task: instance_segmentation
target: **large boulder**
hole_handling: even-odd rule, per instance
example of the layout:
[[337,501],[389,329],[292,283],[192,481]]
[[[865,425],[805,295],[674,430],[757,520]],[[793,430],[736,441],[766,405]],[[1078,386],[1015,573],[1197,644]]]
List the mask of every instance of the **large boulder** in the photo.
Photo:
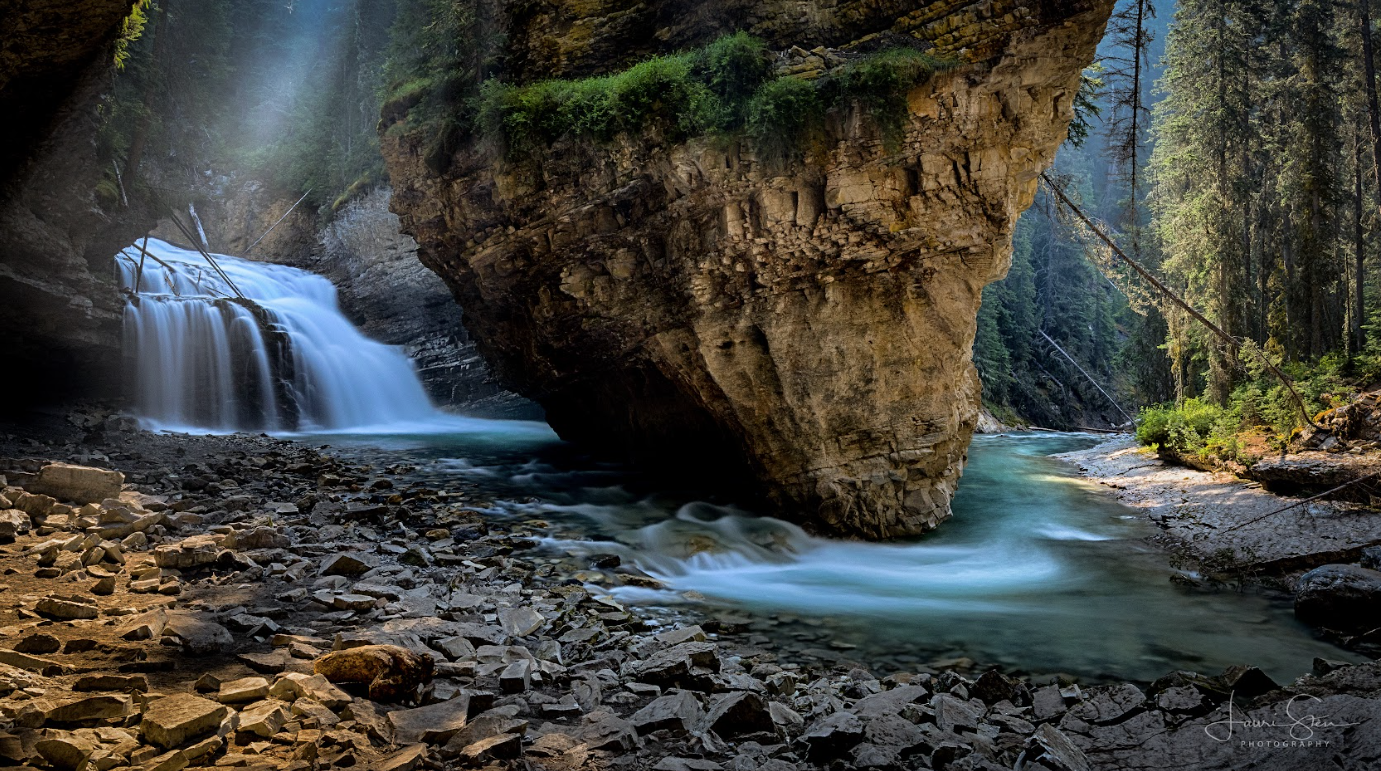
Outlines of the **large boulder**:
[[118,471],[61,463],[50,463],[42,468],[35,479],[25,485],[25,489],[32,493],[50,496],[59,500],[84,504],[89,503],[98,503],[107,499],[118,498],[124,481],[124,475]]
[[1296,616],[1307,623],[1340,630],[1368,630],[1381,627],[1381,572],[1354,565],[1333,564],[1319,567],[1303,575],[1298,582],[1295,603]]

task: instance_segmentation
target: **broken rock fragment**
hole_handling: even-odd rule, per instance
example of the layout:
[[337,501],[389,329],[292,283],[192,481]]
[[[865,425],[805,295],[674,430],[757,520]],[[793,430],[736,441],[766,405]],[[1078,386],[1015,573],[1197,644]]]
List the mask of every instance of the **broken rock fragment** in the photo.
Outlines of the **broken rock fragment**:
[[145,709],[140,727],[146,740],[160,747],[170,750],[215,730],[229,713],[229,709],[224,705],[190,694],[175,694],[151,702]]

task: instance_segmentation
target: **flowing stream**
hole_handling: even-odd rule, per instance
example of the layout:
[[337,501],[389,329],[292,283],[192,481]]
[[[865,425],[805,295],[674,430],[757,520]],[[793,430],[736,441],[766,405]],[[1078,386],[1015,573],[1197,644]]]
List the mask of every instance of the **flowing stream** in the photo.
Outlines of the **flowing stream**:
[[551,523],[545,547],[553,555],[615,555],[666,583],[666,589],[614,588],[614,594],[628,603],[661,608],[687,607],[737,616],[761,642],[815,656],[843,656],[887,671],[964,657],[1026,673],[1149,681],[1180,668],[1215,674],[1234,664],[1255,664],[1284,683],[1310,671],[1314,657],[1355,660],[1354,656],[1320,639],[1293,617],[1290,598],[1274,594],[1180,586],[1164,552],[1146,543],[1152,527],[1053,454],[1087,448],[1099,440],[1088,435],[1043,433],[976,437],[951,521],[914,542],[882,544],[819,539],[784,521],[755,515],[724,502],[708,502],[705,492],[660,490],[636,473],[583,458],[572,448],[530,429],[508,433],[499,424],[490,433],[464,436],[333,437],[338,451],[378,462],[415,464],[414,481],[445,489],[469,484],[495,497],[489,514]]
[[646,606],[731,614],[753,642],[812,657],[846,656],[884,671],[962,657],[1031,673],[1148,681],[1180,667],[1213,674],[1232,664],[1253,663],[1283,682],[1309,671],[1313,657],[1351,659],[1294,620],[1287,597],[1178,586],[1164,554],[1146,545],[1149,525],[1050,455],[1091,446],[1092,436],[1043,434],[978,437],[954,508],[956,516],[935,533],[908,543],[879,544],[822,540],[785,521],[754,515],[704,490],[667,490],[620,466],[598,463],[559,441],[544,424],[463,418],[434,410],[404,353],[365,338],[339,313],[334,287],[323,277],[292,268],[218,256],[214,266],[199,254],[150,239],[147,252],[129,248],[116,259],[122,283],[130,292],[124,321],[140,414],[152,428],[271,431],[307,436],[367,464],[409,466],[403,481],[443,489],[468,488],[488,500],[488,515],[540,523],[550,558],[582,565],[614,556],[658,579],[664,588],[615,587],[621,600]]

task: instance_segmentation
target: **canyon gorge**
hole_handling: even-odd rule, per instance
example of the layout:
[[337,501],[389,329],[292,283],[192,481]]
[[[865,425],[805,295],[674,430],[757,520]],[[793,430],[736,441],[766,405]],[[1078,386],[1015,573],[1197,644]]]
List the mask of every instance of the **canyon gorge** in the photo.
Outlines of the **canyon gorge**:
[[447,281],[466,313],[466,326],[504,381],[545,408],[548,421],[563,437],[622,457],[749,477],[785,516],[823,532],[868,539],[917,535],[946,520],[980,410],[978,377],[970,358],[982,288],[1007,273],[1016,218],[1033,202],[1039,176],[1066,137],[1083,68],[1091,62],[1111,7],[1109,2],[1010,2],[830,3],[805,19],[788,3],[598,4],[554,3],[541,12],[507,17],[505,59],[515,80],[612,72],[649,53],[674,51],[741,28],[764,40],[787,72],[816,79],[869,40],[906,36],[955,66],[910,89],[903,137],[890,142],[860,109],[837,111],[803,157],[775,166],[746,141],[677,140],[656,127],[603,144],[568,138],[516,160],[478,137],[438,151],[432,132],[409,130],[406,110],[385,110],[383,145],[404,230],[418,240],[423,261]]

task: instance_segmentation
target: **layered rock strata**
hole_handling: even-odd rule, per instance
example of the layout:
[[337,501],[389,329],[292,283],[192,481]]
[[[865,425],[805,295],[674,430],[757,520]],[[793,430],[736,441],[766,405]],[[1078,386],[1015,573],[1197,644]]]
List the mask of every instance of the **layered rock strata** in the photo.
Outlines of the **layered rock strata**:
[[1112,4],[1105,2],[1013,2],[836,4],[809,22],[773,4],[698,3],[661,27],[670,2],[639,6],[657,20],[651,35],[633,36],[640,24],[601,17],[607,10],[556,2],[562,13],[510,17],[508,57],[518,72],[604,72],[654,40],[665,50],[736,28],[748,29],[781,51],[797,43],[836,43],[886,31],[933,41],[937,53],[964,63],[911,90],[905,136],[899,144],[885,142],[862,113],[831,116],[828,139],[782,170],[758,161],[749,143],[700,140],[668,145],[654,129],[604,145],[567,139],[535,157],[506,161],[484,142],[472,141],[438,163],[420,132],[388,131],[383,138],[404,230],[418,239],[422,260],[449,283],[484,354],[515,389],[541,403],[563,437],[638,458],[745,470],[788,516],[825,532],[871,538],[910,536],[946,520],[978,416],[980,387],[970,356],[982,288],[1008,271],[1014,222],[1036,194],[1037,178],[1066,136],[1081,71],[1091,60]]

